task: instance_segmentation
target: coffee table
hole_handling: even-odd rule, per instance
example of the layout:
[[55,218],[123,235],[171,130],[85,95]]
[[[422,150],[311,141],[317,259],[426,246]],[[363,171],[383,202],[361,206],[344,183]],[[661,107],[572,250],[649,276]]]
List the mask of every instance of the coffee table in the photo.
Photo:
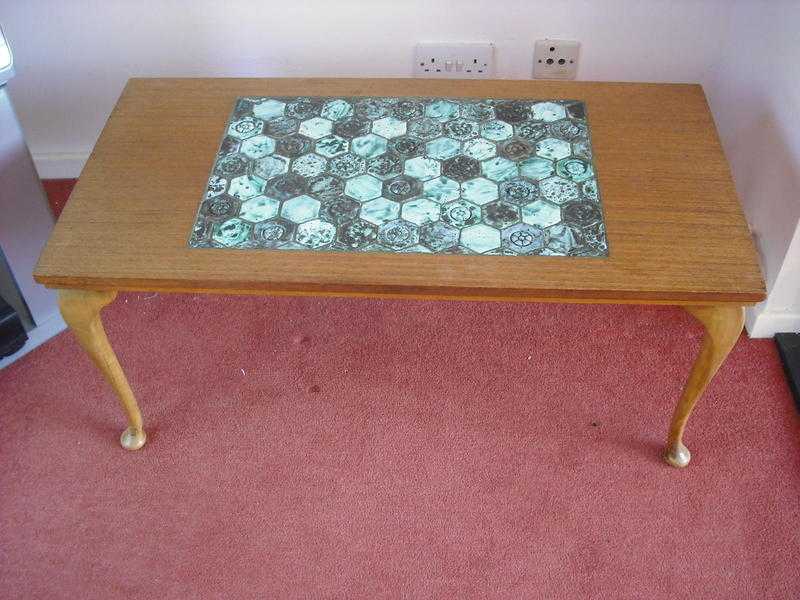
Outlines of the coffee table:
[[[654,304],[681,305],[705,326],[705,338],[670,424],[664,458],[672,466],[687,466],[691,455],[681,439],[691,411],[742,332],[745,307],[765,299],[765,289],[756,254],[702,88],[696,85],[660,84],[384,79],[133,79],[128,82],[42,254],[34,275],[38,282],[59,290],[61,312],[77,339],[115,390],[129,422],[120,440],[124,449],[141,449],[146,439],[138,404],[103,330],[99,312],[122,290],[232,294],[354,296],[448,300]],[[448,254],[281,251],[189,248],[187,241],[232,105],[241,96],[421,96],[425,97],[579,99],[587,105],[609,248],[608,257],[498,256]]]

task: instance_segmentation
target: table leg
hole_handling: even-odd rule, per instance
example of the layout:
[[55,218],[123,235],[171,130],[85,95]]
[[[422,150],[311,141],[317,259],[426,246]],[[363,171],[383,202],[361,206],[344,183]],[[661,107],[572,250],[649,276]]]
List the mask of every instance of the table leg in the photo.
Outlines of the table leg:
[[120,438],[121,445],[128,450],[136,450],[142,447],[146,440],[141,414],[129,384],[105,333],[100,316],[100,310],[114,300],[117,295],[117,291],[97,291],[63,289],[59,291],[59,303],[61,314],[83,348],[114,389],[126,414],[129,425]]
[[744,324],[744,307],[718,305],[716,306],[688,306],[684,308],[705,326],[705,333],[700,352],[693,366],[673,416],[669,432],[664,458],[671,466],[684,467],[689,464],[691,457],[689,450],[681,441],[689,417],[697,401],[739,338]]

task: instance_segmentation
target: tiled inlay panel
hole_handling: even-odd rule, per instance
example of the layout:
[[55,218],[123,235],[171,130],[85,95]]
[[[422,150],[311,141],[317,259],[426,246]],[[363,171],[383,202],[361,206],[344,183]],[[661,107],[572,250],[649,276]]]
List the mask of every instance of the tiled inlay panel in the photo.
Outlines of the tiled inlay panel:
[[313,97],[247,97],[238,99],[226,131],[188,244],[196,248],[224,248],[579,256],[607,256],[608,251],[584,105],[581,101],[364,97],[327,98]]

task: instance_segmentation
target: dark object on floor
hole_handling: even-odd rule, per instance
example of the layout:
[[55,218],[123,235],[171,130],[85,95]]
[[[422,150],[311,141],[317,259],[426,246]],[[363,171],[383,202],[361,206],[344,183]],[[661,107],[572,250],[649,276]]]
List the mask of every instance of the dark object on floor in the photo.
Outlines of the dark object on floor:
[[0,296],[0,359],[17,352],[24,344],[28,338],[20,318],[16,311]]
[[778,350],[797,409],[800,411],[800,334],[796,333],[779,333],[775,335],[775,340]]

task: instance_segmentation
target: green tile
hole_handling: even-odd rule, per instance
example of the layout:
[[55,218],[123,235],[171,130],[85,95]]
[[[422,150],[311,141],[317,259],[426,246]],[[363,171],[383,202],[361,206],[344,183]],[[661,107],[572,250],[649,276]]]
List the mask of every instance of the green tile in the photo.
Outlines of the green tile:
[[189,237],[189,245],[198,248],[237,248],[255,250],[306,250],[472,254],[504,256],[608,256],[608,246],[584,103],[574,100],[417,98],[373,97],[250,97],[237,100],[224,134]]

